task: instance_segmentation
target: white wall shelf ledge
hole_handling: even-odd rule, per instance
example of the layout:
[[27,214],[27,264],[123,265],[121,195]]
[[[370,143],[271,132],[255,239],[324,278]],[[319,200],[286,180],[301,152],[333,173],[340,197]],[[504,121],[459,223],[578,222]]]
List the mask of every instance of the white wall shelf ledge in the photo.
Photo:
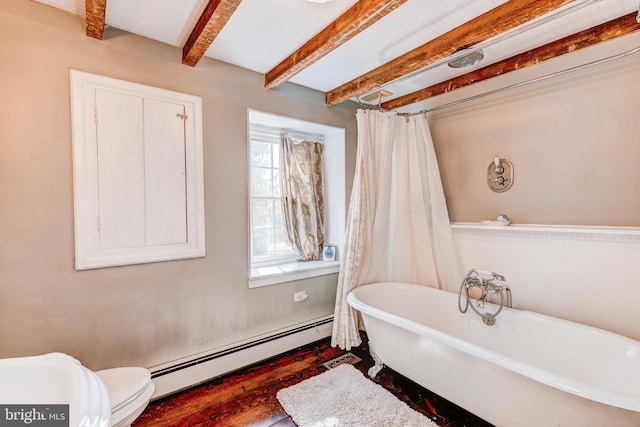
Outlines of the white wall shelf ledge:
[[485,225],[480,223],[470,222],[451,222],[451,228],[453,233],[522,237],[531,237],[578,240],[617,241],[640,242],[640,227],[595,226],[557,225],[527,224],[513,224],[506,226]]

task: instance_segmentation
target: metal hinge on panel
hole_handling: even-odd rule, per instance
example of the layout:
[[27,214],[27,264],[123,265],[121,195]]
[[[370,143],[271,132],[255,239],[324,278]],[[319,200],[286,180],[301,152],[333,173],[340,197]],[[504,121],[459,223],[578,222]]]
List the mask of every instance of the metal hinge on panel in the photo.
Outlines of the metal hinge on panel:
[[97,216],[97,221],[96,223],[97,227],[97,231],[100,232],[101,232],[101,220],[100,216]]
[[98,125],[98,112],[97,108],[94,108],[94,120],[96,125]]
[[185,120],[189,117],[185,114],[181,113],[176,113],[176,117],[177,117],[183,120]]

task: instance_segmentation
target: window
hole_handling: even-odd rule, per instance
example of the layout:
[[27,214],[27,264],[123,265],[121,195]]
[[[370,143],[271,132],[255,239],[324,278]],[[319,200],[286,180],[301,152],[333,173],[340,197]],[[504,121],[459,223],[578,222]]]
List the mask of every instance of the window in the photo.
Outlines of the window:
[[287,245],[282,213],[279,170],[279,152],[280,130],[254,124],[250,126],[250,171],[251,175],[250,184],[251,244],[251,256],[252,264],[284,260],[294,260],[293,250]]
[[[343,246],[345,221],[345,194],[344,129],[270,114],[249,109],[249,216],[250,220],[249,235],[249,254],[250,262],[249,287],[257,287],[337,272],[339,268],[339,258],[340,250]],[[279,155],[280,136],[283,131],[296,139],[312,138],[324,142],[325,187],[325,244],[335,246],[338,254],[335,262],[312,261],[308,262],[296,262],[293,250],[287,245],[282,212],[279,171]]]

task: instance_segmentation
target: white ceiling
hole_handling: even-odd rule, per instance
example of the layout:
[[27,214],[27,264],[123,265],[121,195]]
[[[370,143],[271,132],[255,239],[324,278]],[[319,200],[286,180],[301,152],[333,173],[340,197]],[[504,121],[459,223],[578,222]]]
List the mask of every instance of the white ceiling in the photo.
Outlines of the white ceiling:
[[[377,67],[506,2],[506,0],[409,0],[401,6],[291,79],[293,83],[326,92]],[[265,74],[353,5],[357,0],[336,0],[326,3],[312,3],[306,0],[243,0],[227,24],[207,51],[206,56]],[[203,0],[107,0],[106,25],[124,30],[178,47],[183,46],[208,1]],[[558,11],[578,9],[556,19],[543,17],[533,22],[547,19],[551,21],[484,48],[485,59],[474,68],[479,68],[566,36],[638,10],[638,0],[576,0]],[[473,67],[459,70],[441,65],[385,88],[399,96],[470,71]],[[84,17],[85,0],[34,0]]]

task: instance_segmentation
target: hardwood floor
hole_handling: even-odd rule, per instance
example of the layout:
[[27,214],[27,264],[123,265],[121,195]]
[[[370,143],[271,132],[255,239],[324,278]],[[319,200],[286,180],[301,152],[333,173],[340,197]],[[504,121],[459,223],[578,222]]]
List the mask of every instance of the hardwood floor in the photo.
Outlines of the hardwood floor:
[[[324,363],[347,352],[330,347],[329,339],[324,339],[210,381],[182,392],[151,402],[145,411],[134,423],[134,427],[194,426],[255,427],[288,427],[296,425],[282,408],[276,398],[277,391],[325,371]],[[422,413],[442,427],[492,427],[488,423],[418,385],[390,369],[385,367],[374,380],[417,411]],[[367,335],[363,334],[363,343],[359,348],[350,349],[352,353],[363,360],[353,366],[365,373],[373,364],[366,342]]]

